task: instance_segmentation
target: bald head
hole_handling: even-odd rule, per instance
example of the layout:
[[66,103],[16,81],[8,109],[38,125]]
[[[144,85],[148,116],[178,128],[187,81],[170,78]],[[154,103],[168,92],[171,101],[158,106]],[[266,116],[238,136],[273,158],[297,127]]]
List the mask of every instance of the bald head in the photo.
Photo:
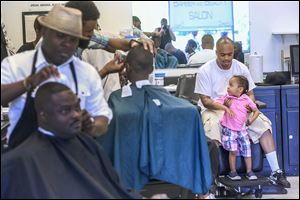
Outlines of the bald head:
[[224,70],[226,70],[230,69],[232,63],[234,52],[233,42],[230,38],[226,37],[222,37],[217,41],[216,46],[217,63],[220,68]]
[[222,37],[219,39],[218,40],[216,44],[217,49],[219,49],[221,46],[222,45],[228,44],[232,46],[233,48],[234,44],[233,42],[230,38],[226,37]]

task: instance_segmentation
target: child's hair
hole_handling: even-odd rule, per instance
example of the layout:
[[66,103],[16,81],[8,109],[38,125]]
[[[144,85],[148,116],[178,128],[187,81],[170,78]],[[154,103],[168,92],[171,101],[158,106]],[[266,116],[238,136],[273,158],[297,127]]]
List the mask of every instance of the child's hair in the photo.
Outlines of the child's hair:
[[249,88],[249,84],[248,80],[245,76],[239,75],[234,75],[233,78],[236,78],[238,82],[239,87],[242,87],[243,89],[242,94],[246,94],[248,92]]

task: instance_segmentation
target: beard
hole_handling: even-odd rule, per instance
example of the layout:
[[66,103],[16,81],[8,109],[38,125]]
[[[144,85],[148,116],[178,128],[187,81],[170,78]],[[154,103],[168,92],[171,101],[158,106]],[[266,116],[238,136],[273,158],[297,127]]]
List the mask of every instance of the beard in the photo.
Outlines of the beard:
[[81,39],[80,38],[78,47],[82,49],[86,49],[88,47],[90,40],[87,40]]

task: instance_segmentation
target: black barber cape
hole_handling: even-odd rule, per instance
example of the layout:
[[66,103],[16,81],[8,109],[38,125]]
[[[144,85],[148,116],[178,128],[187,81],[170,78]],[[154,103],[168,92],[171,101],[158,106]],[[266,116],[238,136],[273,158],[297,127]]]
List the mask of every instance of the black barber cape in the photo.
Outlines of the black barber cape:
[[96,198],[100,199],[107,198],[141,198],[139,195],[130,193],[119,184],[117,175],[112,166],[110,161],[105,154],[100,146],[92,139],[82,134],[71,139],[63,140],[37,132],[31,135],[26,141],[16,148],[2,155],[1,160],[1,199],[8,198],[66,198],[70,199],[75,198],[80,199],[85,198]]

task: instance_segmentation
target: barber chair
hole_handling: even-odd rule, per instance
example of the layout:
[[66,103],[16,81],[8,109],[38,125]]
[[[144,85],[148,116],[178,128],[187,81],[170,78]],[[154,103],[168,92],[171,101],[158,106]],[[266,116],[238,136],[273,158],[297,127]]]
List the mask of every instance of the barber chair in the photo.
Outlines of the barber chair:
[[[224,150],[222,146],[220,146],[214,141],[207,138],[209,150],[210,152],[211,164],[216,187],[212,188],[212,193],[215,193],[216,197],[222,197],[230,195],[234,195],[236,198],[240,198],[244,194],[254,193],[256,198],[261,198],[263,193],[276,193],[285,194],[288,192],[283,188],[278,187],[274,190],[269,192],[269,187],[265,191],[265,186],[272,186],[268,181],[267,177],[263,177],[259,176],[263,169],[264,154],[260,144],[251,144],[252,156],[252,164],[253,172],[255,172],[259,179],[250,181],[243,177],[241,181],[233,181],[226,177],[230,170],[229,166],[228,157],[229,156],[228,151]],[[199,100],[199,95],[194,93],[195,84],[196,78],[196,74],[186,74],[180,76],[178,80],[177,88],[175,96],[185,99],[189,101],[195,106]],[[246,170],[243,158],[238,156],[236,162],[236,167],[237,171],[241,176],[245,175]],[[255,103],[259,109],[265,108],[266,104],[257,100]],[[200,113],[201,109],[197,106]]]
[[199,95],[194,93],[196,77],[196,74],[183,74],[185,75],[181,75],[178,79],[176,91],[175,96],[181,98],[185,99],[189,101],[194,105],[198,105],[197,104],[199,100]]

